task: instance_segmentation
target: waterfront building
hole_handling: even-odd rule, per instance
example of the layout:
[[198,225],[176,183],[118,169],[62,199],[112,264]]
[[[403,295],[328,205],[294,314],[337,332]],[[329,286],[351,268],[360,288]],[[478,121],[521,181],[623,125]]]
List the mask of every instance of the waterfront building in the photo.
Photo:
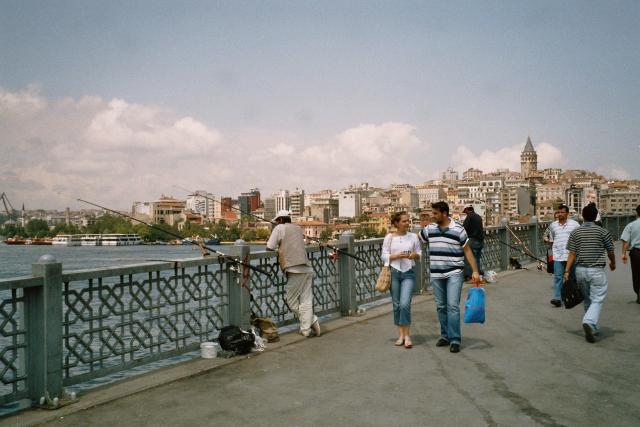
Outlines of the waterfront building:
[[361,204],[361,195],[357,192],[352,192],[344,191],[340,193],[338,201],[339,217],[348,218],[354,218],[358,216],[362,213]]
[[280,190],[279,193],[274,194],[273,196],[275,200],[275,211],[277,212],[283,210],[290,210],[290,195],[288,190]]
[[320,221],[310,220],[312,221],[295,221],[302,229],[305,236],[315,238],[319,238],[322,232],[328,229],[328,224]]
[[440,201],[445,200],[447,196],[444,187],[440,185],[435,185],[426,183],[417,185],[416,188],[418,195],[418,207],[422,209],[431,209],[431,204]]
[[194,193],[187,196],[185,203],[185,208],[190,211],[198,214],[210,221],[213,221],[217,218],[221,218],[221,197],[207,192],[203,190],[199,190]]
[[238,202],[239,208],[242,212],[246,212],[250,213],[254,211],[260,207],[261,203],[261,197],[259,189],[255,188],[247,192],[243,192],[238,198]]
[[635,189],[624,187],[614,186],[602,191],[599,198],[600,202],[599,207],[603,215],[604,214],[627,215],[635,213],[635,208],[640,204],[640,189]]
[[185,202],[174,198],[162,195],[159,200],[152,202],[151,218],[151,222],[156,223],[165,223],[172,226],[176,224],[181,220],[184,219],[183,215],[185,207]]
[[275,197],[271,196],[264,199],[263,202],[264,214],[264,218],[269,221],[273,219],[275,216],[277,211],[276,210],[276,202]]
[[459,173],[451,167],[448,167],[447,170],[442,173],[441,178],[442,176],[442,181],[449,184],[452,184],[459,180]]
[[305,194],[304,190],[300,190],[296,188],[297,189],[290,194],[290,209],[293,217],[300,217],[304,215],[305,199]]
[[464,171],[462,176],[463,180],[477,180],[482,177],[483,173],[483,171],[478,169],[472,168],[469,169],[465,171]]

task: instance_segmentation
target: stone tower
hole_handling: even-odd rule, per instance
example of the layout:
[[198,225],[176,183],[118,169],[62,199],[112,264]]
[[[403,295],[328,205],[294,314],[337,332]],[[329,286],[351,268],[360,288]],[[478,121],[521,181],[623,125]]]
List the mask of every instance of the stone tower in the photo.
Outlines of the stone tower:
[[532,144],[530,137],[528,137],[526,144],[522,153],[521,154],[521,174],[524,179],[529,178],[533,173],[537,172],[537,154]]

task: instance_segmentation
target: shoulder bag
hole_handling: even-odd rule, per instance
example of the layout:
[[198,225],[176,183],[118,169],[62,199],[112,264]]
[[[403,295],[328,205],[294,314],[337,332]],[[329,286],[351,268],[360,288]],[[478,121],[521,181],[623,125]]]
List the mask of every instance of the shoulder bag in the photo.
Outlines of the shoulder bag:
[[[390,289],[391,285],[391,270],[389,265],[383,265],[379,274],[375,287],[376,291],[382,293],[386,292]],[[389,246],[389,253],[391,253],[391,246],[393,238],[393,233],[391,236]]]

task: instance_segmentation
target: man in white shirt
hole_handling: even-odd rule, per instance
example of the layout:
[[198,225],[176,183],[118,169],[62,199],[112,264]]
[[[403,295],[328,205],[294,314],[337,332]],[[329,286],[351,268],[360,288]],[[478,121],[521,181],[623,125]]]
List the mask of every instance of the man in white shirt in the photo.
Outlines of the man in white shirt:
[[557,219],[551,223],[545,233],[544,240],[547,243],[552,244],[554,276],[554,295],[550,302],[555,307],[562,307],[561,294],[561,290],[563,283],[563,277],[569,253],[567,249],[567,243],[571,232],[581,225],[574,220],[568,218],[569,209],[566,205],[562,204],[557,209],[555,215]]
[[287,289],[285,299],[288,306],[300,322],[300,333],[308,338],[313,332],[316,336],[320,336],[321,332],[317,316],[313,312],[313,293],[312,289],[313,271],[308,261],[303,232],[299,225],[291,223],[291,213],[286,210],[280,210],[274,219],[277,224],[268,240],[266,249],[270,251],[278,251],[278,257],[279,263],[287,278]]

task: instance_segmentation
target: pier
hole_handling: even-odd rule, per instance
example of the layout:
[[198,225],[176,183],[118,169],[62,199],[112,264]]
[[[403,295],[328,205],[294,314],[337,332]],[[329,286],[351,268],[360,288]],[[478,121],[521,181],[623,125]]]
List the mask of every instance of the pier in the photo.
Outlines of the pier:
[[[320,248],[310,249],[310,257],[327,261],[316,261],[316,310],[333,319],[323,322],[325,332],[321,338],[305,339],[294,333],[283,335],[280,343],[269,344],[266,353],[230,359],[195,360],[167,367],[81,393],[77,402],[54,410],[30,409],[1,419],[0,425],[34,425],[45,422],[67,425],[238,425],[244,423],[272,425],[637,425],[640,413],[636,400],[640,371],[640,334],[635,326],[640,306],[635,303],[629,266],[619,263],[616,272],[609,272],[609,293],[603,310],[601,339],[595,344],[585,343],[580,322],[582,309],[553,308],[550,303],[552,277],[529,264],[530,269],[508,271],[503,261],[519,254],[494,239],[508,239],[505,229],[488,229],[485,269],[502,270],[496,283],[487,285],[487,324],[463,326],[462,353],[450,354],[447,348],[436,348],[438,325],[433,301],[428,291],[428,276],[423,265],[418,295],[414,299],[412,329],[415,347],[409,350],[392,346],[396,331],[392,323],[389,303],[370,308],[360,315],[362,306],[385,297],[371,291],[379,264],[379,239],[356,242],[348,236],[339,244],[370,260],[370,266],[343,256],[334,264]],[[144,346],[109,344],[108,338],[124,324],[110,325],[107,317],[129,292],[133,300],[141,298],[130,276],[160,277],[155,283],[171,289],[165,298],[173,311],[187,313],[172,296],[195,283],[218,283],[221,287],[210,295],[211,306],[220,306],[220,324],[236,317],[242,323],[250,302],[237,288],[238,272],[221,270],[205,272],[203,259],[160,266],[156,264],[120,269],[61,274],[61,292],[65,296],[64,313],[80,313],[63,317],[61,389],[90,379],[194,348],[186,335],[160,343],[148,341],[154,353],[144,356]],[[279,304],[279,278],[272,282],[252,276],[252,291],[257,295],[254,307],[284,325],[294,322]],[[539,253],[543,253],[541,224],[531,224],[514,230]],[[28,374],[15,389],[26,396],[37,384]],[[258,265],[272,266],[272,254],[245,254]],[[93,292],[98,298],[84,314],[72,301],[84,301]],[[173,338],[160,321],[155,336]],[[135,335],[122,334],[121,342],[146,342]],[[24,289],[38,287],[36,278],[23,278]],[[80,323],[103,322],[72,331],[73,319]],[[106,292],[106,277],[118,278]],[[166,268],[170,278],[163,280],[159,267]],[[148,318],[143,304],[133,305]],[[617,236],[625,222],[616,221]],[[135,316],[128,302],[129,312],[118,316]],[[194,344],[201,337],[192,332]],[[104,289],[92,289],[98,281]],[[84,352],[79,341],[89,344]],[[219,325],[212,322],[212,335]],[[212,308],[202,302],[204,312]],[[26,304],[27,297],[14,304]],[[78,281],[79,291],[71,292]],[[246,249],[239,246],[238,257]],[[7,290],[7,279],[0,283]]]

